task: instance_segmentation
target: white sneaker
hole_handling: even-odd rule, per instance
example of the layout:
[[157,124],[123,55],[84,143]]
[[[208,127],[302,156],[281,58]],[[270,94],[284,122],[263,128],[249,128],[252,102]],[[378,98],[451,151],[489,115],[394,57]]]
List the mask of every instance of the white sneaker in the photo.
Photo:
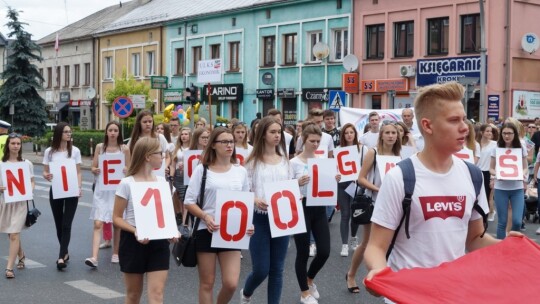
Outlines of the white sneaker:
[[349,242],[350,246],[353,251],[358,247],[358,241],[357,237],[352,237]]
[[310,257],[314,257],[316,254],[316,246],[315,244],[311,244],[309,250],[309,255]]
[[244,296],[243,289],[241,289],[240,292],[240,304],[250,304],[251,302],[251,297],[247,298],[249,297]]
[[539,227],[536,231],[536,234],[539,235],[540,235],[540,229]]
[[320,295],[317,289],[317,285],[316,287],[315,283],[312,283],[312,285],[308,285],[310,294],[317,300],[320,298]]
[[119,256],[117,254],[113,254],[111,257],[111,263],[117,264],[118,262],[119,264]]
[[494,212],[489,214],[488,215],[488,220],[489,222],[493,222],[495,219],[496,212]]
[[310,295],[306,297],[305,298],[301,296],[300,301],[301,303],[306,304],[318,304],[318,301],[312,296]]
[[343,257],[347,257],[349,254],[349,245],[345,244],[343,244],[342,247],[340,255]]
[[98,262],[95,258],[91,257],[92,258],[88,258],[85,260],[85,264],[91,267],[92,268],[97,268],[98,266]]

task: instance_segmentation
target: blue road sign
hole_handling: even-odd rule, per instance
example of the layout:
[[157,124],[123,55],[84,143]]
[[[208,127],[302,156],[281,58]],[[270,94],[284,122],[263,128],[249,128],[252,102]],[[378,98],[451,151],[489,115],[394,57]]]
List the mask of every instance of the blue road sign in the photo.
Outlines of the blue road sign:
[[340,108],[344,106],[346,106],[346,95],[345,91],[339,90],[330,90],[329,93],[329,104],[328,108],[334,111],[339,112]]
[[129,117],[132,113],[134,108],[132,100],[128,97],[124,96],[119,96],[113,101],[112,108],[113,112],[117,117],[121,118],[125,118]]

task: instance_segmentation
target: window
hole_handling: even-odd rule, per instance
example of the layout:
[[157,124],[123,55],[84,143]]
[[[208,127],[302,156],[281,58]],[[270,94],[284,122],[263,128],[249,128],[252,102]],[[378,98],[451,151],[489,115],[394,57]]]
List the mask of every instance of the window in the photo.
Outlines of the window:
[[395,28],[394,51],[394,57],[412,57],[414,52],[413,48],[414,44],[414,21],[407,21],[405,22],[401,22],[395,23]]
[[345,56],[348,55],[348,45],[349,41],[348,36],[348,29],[334,29],[332,32],[332,53],[331,51],[332,57],[332,61],[342,61]]
[[79,64],[75,64],[74,67],[74,86],[77,87],[80,85],[80,66]]
[[113,70],[112,61],[112,57],[105,57],[104,74],[104,79],[112,79],[112,68]]
[[147,58],[146,65],[146,71],[148,76],[155,75],[155,52],[153,51],[148,51],[150,52],[146,52],[146,60]]
[[90,75],[91,77],[90,63],[85,63],[85,74],[84,85],[88,86],[89,84],[90,86]]
[[177,48],[179,49],[175,49],[175,57],[176,55],[175,62],[176,66],[175,67],[175,75],[183,75],[184,73],[184,49],[182,48]]
[[59,88],[60,87],[61,79],[61,67],[59,66],[57,67],[56,68],[56,75],[55,75],[56,77],[55,88]]
[[366,59],[380,59],[384,58],[384,37],[385,31],[384,24],[380,24],[378,25],[372,25],[366,26],[367,42]]
[[442,18],[428,19],[428,30],[429,28],[428,37],[428,55],[433,55],[448,54],[449,32],[449,17],[444,17]]
[[263,65],[265,67],[271,67],[275,66],[275,36],[265,36],[267,37],[263,37],[263,46],[264,50],[263,59],[264,60]]
[[43,68],[40,68],[39,71],[40,76],[41,74],[41,79],[39,81],[40,85],[43,86],[43,79],[44,75],[43,72],[44,74]]
[[67,65],[65,66],[64,67],[64,87],[69,87],[70,85],[70,67],[71,66]]
[[198,62],[201,60],[202,56],[202,48],[201,46],[197,46],[192,48],[192,56],[193,60],[192,71],[193,74],[197,74],[198,70]]
[[239,51],[240,42],[230,42],[229,45],[229,52],[230,56],[229,61],[229,71],[239,71]]
[[474,53],[480,51],[480,14],[474,14],[472,15],[465,15],[461,16],[461,53]]
[[50,68],[47,68],[47,88],[51,88],[52,86],[52,67],[48,67]]
[[315,57],[313,53],[313,48],[315,44],[321,41],[322,41],[322,31],[316,31],[312,32],[308,32],[307,34],[308,44],[307,54],[308,53],[306,57],[309,58],[309,62],[320,62],[320,60]]
[[285,34],[284,37],[285,54],[284,63],[286,65],[293,65],[297,63],[297,53],[296,49],[297,41],[297,34],[295,33],[293,34]]
[[140,69],[140,53],[132,53],[131,56],[131,70],[134,77],[138,77],[141,76]]
[[214,45],[210,45],[211,54],[211,58],[209,59],[219,59],[220,57],[220,44],[212,44]]

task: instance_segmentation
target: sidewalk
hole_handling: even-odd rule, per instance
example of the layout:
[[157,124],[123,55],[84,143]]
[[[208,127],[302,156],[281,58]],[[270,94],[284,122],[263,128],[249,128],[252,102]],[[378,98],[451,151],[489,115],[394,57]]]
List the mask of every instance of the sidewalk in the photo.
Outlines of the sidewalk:
[[[43,152],[33,152],[32,143],[24,143],[23,146],[23,153],[22,155],[23,159],[27,159],[33,163],[35,165],[42,165],[43,161]],[[81,158],[82,162],[81,164],[81,168],[85,170],[90,170],[91,168],[93,159],[91,157],[87,156],[82,156]]]

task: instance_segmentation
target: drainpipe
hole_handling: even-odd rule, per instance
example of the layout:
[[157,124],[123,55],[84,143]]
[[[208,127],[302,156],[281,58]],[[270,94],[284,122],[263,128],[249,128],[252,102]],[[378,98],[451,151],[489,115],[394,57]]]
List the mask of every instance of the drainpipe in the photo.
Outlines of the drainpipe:
[[486,69],[487,65],[486,54],[487,51],[485,43],[485,35],[486,37],[485,23],[484,0],[479,0],[480,10],[480,36],[481,40],[480,49],[481,55],[480,62],[481,66],[480,73],[480,90],[479,113],[479,119],[481,123],[485,123],[486,119],[487,112],[485,112],[486,96]]
[[511,0],[506,0],[505,21],[505,62],[504,85],[505,105],[503,108],[503,117],[508,117],[509,115],[508,110],[509,106],[512,107],[512,102],[510,93],[510,59],[511,61],[510,54],[510,33],[511,29],[510,22],[510,18]]

